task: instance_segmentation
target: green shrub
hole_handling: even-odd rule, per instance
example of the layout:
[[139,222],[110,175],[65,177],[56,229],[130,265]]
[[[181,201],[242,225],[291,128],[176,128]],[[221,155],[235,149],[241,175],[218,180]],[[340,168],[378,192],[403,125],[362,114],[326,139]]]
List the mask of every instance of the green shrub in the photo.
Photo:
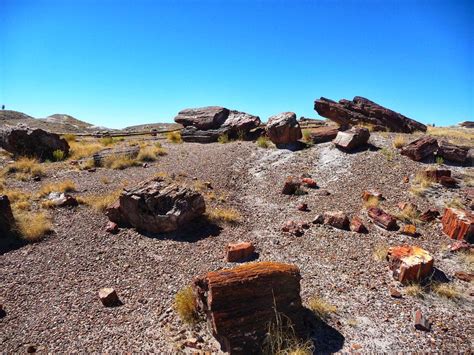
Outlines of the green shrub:
[[256,142],[258,147],[263,148],[268,148],[270,147],[270,143],[268,138],[266,136],[262,136],[258,138]]
[[229,143],[229,137],[227,133],[220,135],[218,139],[218,142],[222,144]]
[[61,161],[65,159],[66,155],[64,151],[60,150],[56,150],[54,151],[53,152],[53,160],[56,161]]

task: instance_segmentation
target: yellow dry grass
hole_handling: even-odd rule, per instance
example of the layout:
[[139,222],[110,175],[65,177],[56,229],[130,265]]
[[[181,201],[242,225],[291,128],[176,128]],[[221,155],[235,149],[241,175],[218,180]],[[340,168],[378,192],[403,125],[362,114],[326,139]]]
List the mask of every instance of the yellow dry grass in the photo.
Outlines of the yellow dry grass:
[[117,155],[113,155],[106,157],[103,161],[103,165],[104,167],[116,170],[122,170],[127,168],[130,167],[139,165],[139,162],[135,159],[133,159],[127,156]]
[[183,322],[189,324],[193,324],[197,322],[199,317],[198,316],[196,300],[192,289],[189,285],[178,292],[175,297],[174,307],[180,318]]
[[432,285],[431,286],[431,290],[437,295],[443,298],[449,299],[453,300],[462,298],[462,294],[454,284],[448,283],[436,283]]
[[213,222],[218,223],[237,224],[241,221],[242,217],[240,213],[236,210],[232,208],[222,208],[218,207],[212,209],[206,213],[208,219]]
[[96,141],[82,140],[84,141],[73,141],[69,142],[70,148],[70,153],[69,158],[72,160],[78,160],[84,158],[90,157],[104,148],[104,146]]
[[60,182],[50,183],[46,184],[41,187],[38,194],[40,197],[48,195],[52,192],[57,192],[61,193],[70,192],[76,191],[76,186],[75,184],[72,180],[68,179]]
[[169,142],[174,143],[180,143],[184,142],[182,140],[181,133],[178,131],[172,131],[174,132],[169,132],[166,134],[166,138]]
[[25,157],[21,157],[16,161],[6,166],[4,172],[8,174],[16,174],[16,178],[22,180],[26,180],[34,176],[44,176],[45,172],[43,168],[37,159]]
[[52,230],[52,225],[50,217],[44,212],[38,212],[22,211],[14,210],[14,214],[16,226],[16,228],[21,237],[29,242],[38,242],[47,234]]
[[77,201],[81,204],[83,204],[91,207],[97,211],[102,212],[111,205],[117,201],[120,196],[122,189],[118,189],[106,194],[93,195],[81,196],[77,197]]
[[265,136],[260,136],[256,141],[257,146],[261,148],[269,148],[271,145],[269,138]]
[[319,297],[313,297],[308,300],[307,307],[309,309],[319,318],[323,320],[327,319],[331,314],[336,312],[337,308],[333,305],[330,304],[323,299]]
[[454,144],[466,145],[467,146],[474,147],[474,134],[473,130],[469,129],[449,127],[436,127],[428,126],[427,134],[428,134],[437,138],[443,138],[449,141]]
[[395,217],[401,221],[412,224],[416,225],[416,224],[420,223],[419,217],[420,213],[413,204],[408,204],[403,210],[398,213],[394,213]]
[[152,162],[157,160],[159,156],[163,156],[167,154],[166,150],[160,146],[161,147],[153,146],[149,146],[145,145],[143,146],[142,146],[137,157],[137,160],[144,162]]
[[405,286],[405,293],[410,296],[414,297],[423,298],[424,296],[423,289],[421,285],[417,283],[412,283]]
[[406,140],[404,136],[402,135],[398,135],[394,138],[393,142],[393,146],[398,149],[401,148],[406,145]]
[[366,209],[373,207],[378,207],[380,203],[380,199],[378,197],[374,196],[370,196],[365,202],[364,200],[363,207]]
[[374,260],[379,261],[385,261],[387,256],[388,250],[388,246],[383,244],[380,244],[375,246],[373,252],[373,256]]

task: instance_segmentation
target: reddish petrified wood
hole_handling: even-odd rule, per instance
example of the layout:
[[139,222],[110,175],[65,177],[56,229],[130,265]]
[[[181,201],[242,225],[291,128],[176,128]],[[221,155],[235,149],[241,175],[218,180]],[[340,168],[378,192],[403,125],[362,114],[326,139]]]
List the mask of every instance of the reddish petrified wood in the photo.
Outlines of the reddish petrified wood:
[[339,131],[338,128],[332,127],[318,127],[318,128],[311,130],[310,137],[312,142],[315,144],[323,143],[332,141],[337,135]]
[[469,149],[459,146],[450,143],[445,141],[439,141],[439,148],[437,152],[437,155],[442,157],[446,160],[463,164],[467,161]]
[[329,225],[335,228],[345,230],[349,230],[350,224],[350,222],[346,214],[340,211],[335,211],[337,212],[325,212],[324,215],[324,224]]
[[427,169],[420,172],[420,175],[425,178],[432,181],[439,182],[442,177],[451,177],[451,170],[443,169],[437,169],[435,170],[431,169]]
[[383,198],[382,194],[378,192],[370,191],[364,191],[362,195],[362,199],[365,201],[372,199],[382,200]]
[[403,155],[407,156],[411,159],[416,161],[420,161],[427,157],[432,155],[438,148],[438,144],[436,139],[432,137],[426,136],[418,139],[410,143],[402,148],[400,152]]
[[394,247],[390,247],[387,254],[387,259],[390,264],[390,269],[392,270],[394,278],[400,282],[405,283],[422,280],[427,277],[430,276],[433,270],[434,259],[428,252],[421,248],[414,246],[398,246]]
[[359,217],[354,217],[351,221],[350,226],[350,230],[354,232],[361,233],[367,233],[368,231],[366,227],[364,225],[362,221]]
[[372,219],[373,223],[387,230],[394,230],[398,229],[398,225],[397,225],[395,217],[385,212],[381,209],[377,207],[370,207],[368,210],[368,214],[371,219]]
[[301,181],[301,183],[305,186],[309,188],[317,188],[317,184],[316,181],[311,178],[302,178]]
[[226,260],[229,262],[238,262],[248,260],[252,256],[255,251],[254,245],[250,242],[242,242],[238,243],[233,243],[227,245],[226,250]]
[[304,330],[303,317],[304,312],[300,296],[300,273],[297,266],[271,262],[259,262],[247,264],[234,268],[210,272],[194,280],[194,288],[200,310],[205,312],[213,334],[220,343],[223,351],[229,352],[233,354],[242,354],[257,353],[261,346],[270,322],[274,321],[276,311],[283,314],[290,319],[297,333],[301,334]]
[[440,215],[439,211],[435,209],[428,209],[428,210],[422,213],[419,217],[419,219],[423,222],[430,222],[438,218]]
[[452,208],[446,208],[442,220],[443,232],[451,238],[461,240],[459,239],[463,239],[471,243],[474,241],[474,214],[470,212],[470,211]]

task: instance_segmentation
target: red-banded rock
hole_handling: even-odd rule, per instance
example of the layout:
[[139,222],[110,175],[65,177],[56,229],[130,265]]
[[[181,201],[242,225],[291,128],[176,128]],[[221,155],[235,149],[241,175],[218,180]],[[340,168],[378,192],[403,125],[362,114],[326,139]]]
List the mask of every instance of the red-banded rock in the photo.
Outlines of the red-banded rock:
[[0,237],[7,237],[13,229],[15,222],[10,203],[9,199],[7,195],[0,195]]
[[433,271],[434,259],[426,250],[415,246],[397,246],[388,248],[387,259],[389,262],[394,278],[402,283],[406,283],[420,281],[431,275]]
[[317,182],[311,178],[302,178],[301,181],[301,183],[305,186],[309,188],[317,188]]
[[335,228],[345,230],[349,230],[350,224],[350,222],[348,217],[344,212],[338,211],[334,211],[336,212],[324,212],[323,217],[324,215],[324,223],[325,225],[329,225]]
[[292,177],[288,177],[286,180],[282,190],[282,194],[288,195],[292,195],[296,193],[300,189],[301,183],[299,180]]
[[443,157],[445,160],[462,164],[466,163],[468,157],[469,149],[464,147],[458,146],[448,142],[441,140],[439,143],[439,147],[436,155]]
[[350,230],[357,233],[368,233],[368,230],[365,226],[362,221],[359,217],[354,217],[351,221],[350,226]]
[[421,176],[426,179],[435,182],[439,182],[442,177],[451,177],[451,170],[443,169],[428,169],[419,172],[420,176]]
[[175,118],[175,122],[181,124],[186,127],[189,126],[193,126],[197,128],[195,129],[202,130],[215,129],[220,127],[225,121],[229,115],[229,110],[223,107],[215,106],[207,106],[209,107],[193,108],[185,109],[179,112]]
[[337,135],[339,131],[339,129],[335,127],[319,127],[312,130],[311,130],[310,134],[310,138],[312,142],[312,143],[316,144],[328,142],[332,141]]
[[453,239],[457,239],[459,240],[463,239],[471,243],[474,243],[474,215],[472,212],[465,210],[453,208],[446,208],[443,216],[441,221],[443,228],[443,232]]
[[282,145],[294,143],[302,138],[302,134],[301,129],[297,120],[296,119],[296,114],[293,112],[284,112],[270,117],[266,126],[267,135],[272,142],[277,145]]
[[368,212],[368,216],[370,217],[374,224],[387,230],[394,230],[398,229],[397,223],[395,217],[385,212],[381,209],[377,207],[371,207],[367,210]]
[[336,147],[345,151],[351,151],[358,148],[362,147],[366,145],[370,137],[370,133],[367,128],[361,127],[354,127],[346,131],[339,131],[336,137],[333,141]]
[[233,354],[251,354],[259,352],[267,332],[269,324],[275,321],[275,312],[283,314],[282,319],[290,319],[297,335],[305,332],[304,315],[300,294],[300,273],[297,266],[271,262],[256,262],[242,265],[234,268],[210,272],[195,279],[193,285],[197,300],[198,308],[207,315],[208,322],[212,332],[221,345],[221,350]]
[[404,155],[415,161],[420,161],[432,155],[436,152],[438,148],[438,144],[436,139],[432,137],[428,136],[424,136],[406,145],[401,149],[400,154]]
[[119,198],[118,202],[107,209],[106,214],[111,221],[121,225],[130,225],[140,230],[156,233],[160,233],[173,231],[185,225],[192,220],[202,215],[205,211],[205,202],[203,196],[199,193],[187,187],[176,184],[170,184],[161,179],[157,178],[142,183],[137,186],[124,190]]
[[348,127],[349,125],[368,124],[379,130],[388,130],[393,132],[412,133],[416,131],[426,131],[427,127],[423,124],[400,114],[384,107],[374,102],[360,96],[356,96],[352,101],[342,99],[338,102],[322,97],[314,102],[314,108],[320,116],[326,117],[344,127]]
[[238,243],[231,243],[227,245],[226,250],[226,258],[227,262],[239,262],[247,260],[252,257],[255,251],[255,246],[250,242],[242,242]]
[[471,282],[474,281],[474,273],[472,273],[461,271],[456,271],[454,275],[457,279],[467,282]]
[[438,218],[440,215],[439,211],[435,209],[428,209],[419,216],[419,219],[423,222],[430,222]]
[[292,220],[291,220],[284,223],[281,229],[283,232],[292,234],[298,237],[302,236],[304,234],[304,230],[309,228],[308,224],[304,222],[296,222]]

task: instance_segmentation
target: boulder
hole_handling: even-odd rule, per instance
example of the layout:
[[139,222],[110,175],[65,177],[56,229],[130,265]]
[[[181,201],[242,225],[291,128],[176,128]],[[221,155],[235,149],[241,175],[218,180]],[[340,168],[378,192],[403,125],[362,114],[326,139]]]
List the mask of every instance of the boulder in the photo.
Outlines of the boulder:
[[462,164],[466,164],[468,157],[469,149],[459,146],[450,143],[443,140],[439,141],[439,147],[436,155],[443,157],[445,160]]
[[298,336],[305,331],[304,318],[304,311],[300,295],[300,284],[301,276],[298,268],[293,265],[271,262],[256,262],[242,265],[234,268],[210,272],[195,279],[193,285],[197,300],[198,308],[207,315],[209,326],[213,334],[221,345],[221,350],[233,354],[251,354],[256,353],[261,349],[270,323],[274,322],[276,314],[281,314],[281,319],[289,320]]
[[425,250],[416,246],[408,246],[400,246],[390,247],[388,250],[387,256],[394,278],[403,284],[420,281],[432,275],[433,270],[434,260],[432,256]]
[[438,148],[438,144],[436,139],[432,137],[428,136],[423,137],[419,138],[412,142],[406,145],[400,150],[400,154],[404,155],[415,161],[420,161],[432,155],[436,152]]
[[285,182],[282,190],[282,194],[289,195],[293,195],[298,192],[301,186],[301,182],[298,180],[290,176],[290,177],[287,178]]
[[332,141],[337,135],[339,131],[339,129],[335,127],[319,127],[311,130],[310,134],[310,138],[313,144],[318,144]]
[[222,123],[222,128],[228,128],[231,133],[241,134],[240,132],[245,133],[260,126],[261,122],[260,117],[252,115],[247,113],[234,110],[231,110],[227,118],[223,124]]
[[335,211],[337,212],[326,212],[323,214],[324,218],[324,224],[329,225],[335,228],[345,230],[349,230],[350,222],[346,214],[340,211]]
[[336,137],[333,141],[336,147],[345,151],[351,151],[358,148],[365,146],[370,138],[370,134],[367,128],[361,127],[354,127],[346,131],[339,131]]
[[227,262],[240,262],[248,260],[254,255],[255,249],[254,245],[250,242],[242,242],[238,243],[231,243],[227,245],[226,250],[226,258]]
[[446,208],[443,216],[441,221],[444,233],[453,239],[461,240],[465,240],[470,243],[474,243],[474,214],[471,212],[466,210],[453,208]]
[[185,109],[179,112],[175,118],[175,122],[181,124],[186,127],[189,126],[194,126],[199,130],[203,130],[214,129],[218,128],[225,122],[229,115],[229,110],[223,107],[215,106],[207,106],[209,107],[193,108]]
[[368,212],[368,216],[370,217],[374,224],[378,226],[387,230],[394,230],[398,229],[397,223],[395,217],[385,212],[381,209],[377,207],[371,207],[367,210]]
[[193,126],[188,126],[181,130],[181,137],[184,142],[203,143],[208,143],[217,142],[220,136],[224,135],[229,133],[229,129],[223,127],[216,129],[200,130]]
[[113,157],[120,158],[126,158],[135,159],[138,155],[140,148],[139,146],[129,146],[125,147],[121,147],[107,148],[95,153],[92,157],[94,161],[94,165],[99,167],[103,165],[104,161],[108,159]]
[[368,233],[368,229],[365,226],[362,221],[359,217],[354,217],[351,221],[350,226],[350,230],[357,233],[363,233],[361,234]]
[[284,112],[270,117],[266,126],[267,135],[272,142],[277,145],[284,145],[294,143],[302,138],[302,134],[301,129],[296,118],[296,114],[292,112]]
[[159,178],[155,178],[123,191],[117,203],[107,209],[106,214],[111,221],[121,225],[130,225],[140,230],[156,233],[171,232],[185,225],[192,220],[202,215],[205,211],[205,202],[203,196],[199,193],[187,187],[176,184],[170,184]]
[[15,222],[10,203],[9,199],[7,195],[0,195],[0,237],[5,237],[9,235],[12,230],[14,226]]
[[386,130],[394,132],[408,133],[412,133],[416,131],[426,131],[427,127],[423,124],[384,107],[374,102],[360,96],[356,96],[352,101],[342,99],[338,102],[322,97],[318,100],[315,100],[314,108],[320,116],[326,117],[344,127],[351,125],[368,124],[380,130]]
[[99,298],[102,303],[105,307],[112,307],[119,306],[121,303],[116,292],[113,288],[103,288],[99,290]]
[[63,152],[66,157],[69,152],[69,146],[66,140],[61,138],[58,134],[48,132],[41,129],[30,129],[24,126],[18,125],[20,126],[5,128],[0,130],[0,147],[17,156],[25,156],[36,157],[41,160],[54,159],[53,152],[59,150]]

